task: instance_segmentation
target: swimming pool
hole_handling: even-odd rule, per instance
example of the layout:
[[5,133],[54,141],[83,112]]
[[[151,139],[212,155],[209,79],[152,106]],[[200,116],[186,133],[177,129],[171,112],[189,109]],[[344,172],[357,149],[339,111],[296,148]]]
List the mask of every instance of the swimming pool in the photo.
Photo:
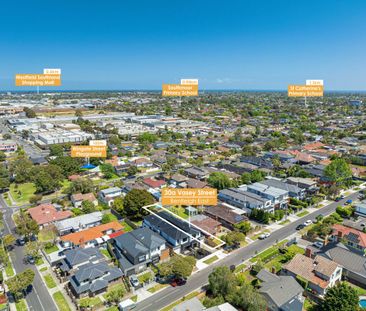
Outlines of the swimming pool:
[[362,309],[366,309],[366,299],[364,298],[362,299],[360,299],[359,304],[360,305]]

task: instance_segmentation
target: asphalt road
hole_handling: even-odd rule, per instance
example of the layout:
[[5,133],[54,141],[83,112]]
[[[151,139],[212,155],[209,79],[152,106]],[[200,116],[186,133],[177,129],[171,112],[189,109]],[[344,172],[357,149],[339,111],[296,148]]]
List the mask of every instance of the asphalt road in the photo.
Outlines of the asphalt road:
[[[23,271],[28,268],[30,268],[35,272],[35,276],[32,289],[26,296],[26,300],[31,311],[56,311],[58,310],[51,296],[50,295],[46,286],[42,280],[40,275],[35,265],[27,264],[23,263],[24,255],[24,248],[19,246],[15,246],[13,250],[9,253],[13,264],[13,267],[16,273],[19,273]],[[0,196],[0,202],[1,210],[4,215],[4,234],[11,234],[17,237],[15,230],[15,225],[13,220],[11,216],[13,212],[11,208],[7,208],[5,203]]]
[[357,192],[338,202],[335,202],[325,207],[321,208],[310,214],[296,221],[291,223],[280,229],[271,233],[270,237],[264,240],[258,240],[251,244],[243,248],[234,251],[229,255],[223,259],[210,265],[210,266],[194,274],[190,277],[185,285],[178,287],[169,287],[146,299],[137,304],[136,311],[157,311],[195,290],[207,284],[209,275],[215,267],[226,265],[225,266],[237,265],[247,260],[256,254],[270,247],[280,241],[285,239],[296,232],[296,227],[307,220],[314,220],[317,216],[321,214],[325,216],[331,214],[339,205],[343,205],[347,199],[355,200],[359,194]]

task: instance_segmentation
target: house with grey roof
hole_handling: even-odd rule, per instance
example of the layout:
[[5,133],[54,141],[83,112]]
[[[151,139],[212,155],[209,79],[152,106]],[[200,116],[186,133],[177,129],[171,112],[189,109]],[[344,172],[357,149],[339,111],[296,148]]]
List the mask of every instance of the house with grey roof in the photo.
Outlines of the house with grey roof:
[[291,276],[279,276],[268,271],[263,269],[257,274],[257,278],[261,281],[259,291],[262,294],[266,301],[268,310],[275,311],[302,311],[305,298],[302,294],[304,290],[300,284]]
[[57,267],[59,270],[61,276],[67,276],[74,273],[79,267],[84,265],[88,263],[95,264],[105,261],[105,256],[101,253],[99,249],[91,247],[92,248],[76,248],[63,251],[64,256],[61,260]]
[[75,232],[76,232],[90,228],[101,224],[102,217],[103,215],[102,213],[98,211],[99,212],[95,212],[88,214],[82,215],[75,217],[56,222],[55,225],[57,229],[60,236]]
[[284,182],[279,179],[275,178],[269,178],[260,182],[258,182],[264,185],[276,188],[281,189],[288,192],[289,196],[292,198],[300,199],[300,200],[305,198],[306,190],[295,185],[289,184]]
[[289,197],[289,192],[286,190],[281,189],[266,185],[259,182],[246,186],[243,188],[249,192],[250,192],[254,193],[264,198],[271,200],[274,209],[281,209],[286,208],[288,203]]
[[109,242],[109,246],[118,262],[118,264],[124,275],[131,275],[145,270],[150,263],[156,263],[169,258],[169,251],[166,247],[166,241],[159,235],[146,227],[142,227],[114,238]]
[[117,187],[112,187],[100,191],[98,194],[99,199],[104,203],[108,205],[109,207],[113,205],[114,199],[122,195],[122,191],[121,188]]
[[90,263],[80,266],[73,276],[70,279],[68,286],[74,296],[78,298],[88,296],[94,296],[101,293],[107,291],[110,285],[120,282],[123,275],[122,271],[118,268],[113,266],[109,266],[106,262],[102,262],[96,264]]
[[264,209],[268,211],[272,211],[273,209],[272,203],[270,199],[265,198],[255,193],[247,191],[244,187],[239,188],[234,188],[224,189],[219,192],[218,197],[220,200],[234,206],[239,208],[245,210],[247,214],[251,214],[250,213],[252,209]]
[[143,221],[143,226],[149,228],[155,232],[159,233],[168,243],[168,244],[175,252],[179,253],[187,249],[192,247],[196,247],[200,244],[198,240],[203,238],[200,231],[192,226],[191,226],[185,221],[178,218],[174,216],[170,213],[165,211],[161,211],[155,215],[151,214],[145,217]]

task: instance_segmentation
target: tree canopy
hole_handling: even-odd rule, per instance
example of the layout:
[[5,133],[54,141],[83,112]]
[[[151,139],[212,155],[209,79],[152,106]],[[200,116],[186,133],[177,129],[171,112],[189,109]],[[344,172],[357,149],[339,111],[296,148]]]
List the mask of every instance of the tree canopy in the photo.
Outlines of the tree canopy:
[[130,217],[134,219],[141,219],[145,214],[146,216],[147,212],[141,208],[144,206],[154,204],[154,199],[152,195],[146,190],[137,189],[133,189],[129,192],[128,192],[124,199],[124,203],[123,203],[126,216]]

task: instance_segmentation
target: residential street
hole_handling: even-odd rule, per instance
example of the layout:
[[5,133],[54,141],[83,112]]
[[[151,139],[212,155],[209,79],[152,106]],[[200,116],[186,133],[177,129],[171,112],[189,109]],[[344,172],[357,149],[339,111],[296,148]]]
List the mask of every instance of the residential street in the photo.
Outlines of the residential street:
[[334,212],[337,206],[342,205],[349,199],[355,200],[358,195],[358,191],[346,197],[341,201],[332,203],[326,207],[320,208],[314,212],[294,222],[293,222],[278,230],[273,232],[270,237],[264,240],[258,240],[251,244],[243,248],[237,250],[233,252],[228,256],[221,260],[214,263],[205,269],[196,273],[189,278],[186,284],[180,287],[169,287],[150,297],[140,302],[135,310],[146,311],[157,311],[204,285],[208,283],[208,276],[215,267],[224,265],[228,266],[233,265],[237,265],[248,259],[268,248],[280,241],[285,239],[296,232],[296,227],[307,220],[314,220],[316,216],[321,214],[326,216]]
[[[42,280],[40,275],[35,265],[24,264],[23,260],[24,256],[23,247],[15,246],[13,250],[9,253],[12,261],[13,267],[16,273],[21,272],[27,268],[32,268],[35,272],[35,278],[33,284],[33,288],[31,292],[26,296],[26,300],[30,310],[37,311],[56,311],[58,310],[46,286]],[[15,231],[15,225],[13,220],[11,216],[12,214],[12,209],[7,207],[1,196],[0,201],[1,210],[4,215],[4,234],[12,234],[16,236]]]

